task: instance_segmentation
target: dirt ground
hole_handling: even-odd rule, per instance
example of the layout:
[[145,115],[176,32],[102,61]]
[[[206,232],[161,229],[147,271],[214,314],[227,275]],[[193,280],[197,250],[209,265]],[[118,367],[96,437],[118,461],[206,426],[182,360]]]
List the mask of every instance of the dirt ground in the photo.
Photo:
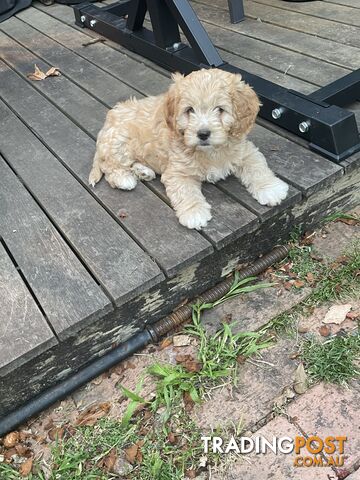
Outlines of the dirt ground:
[[[186,470],[184,478],[223,480],[298,480],[325,480],[360,480],[360,377],[351,379],[346,386],[317,381],[304,383],[303,389],[299,375],[302,363],[298,347],[302,340],[313,337],[324,343],[335,336],[352,334],[356,331],[360,308],[360,297],[351,294],[344,298],[317,303],[292,317],[293,325],[292,334],[281,334],[271,348],[264,349],[257,355],[239,360],[235,384],[226,379],[207,391],[203,401],[199,403],[189,401],[185,407],[190,419],[204,436],[215,437],[220,427],[222,439],[237,435],[249,437],[301,437],[306,439],[313,436],[321,438],[345,436],[343,465],[328,466],[324,459],[324,467],[294,466],[295,454],[275,454],[270,451],[264,454],[223,453],[216,468],[212,468],[210,459],[204,454],[201,458],[201,466]],[[62,441],[79,425],[94,426],[101,418],[122,419],[130,402],[120,385],[134,393],[142,377],[141,398],[151,400],[156,394],[156,382],[146,369],[155,362],[174,365],[194,362],[199,346],[198,340],[186,334],[182,338],[177,334],[164,340],[158,345],[151,345],[125,361],[117,365],[22,427],[10,437],[0,440],[0,463],[15,467],[13,472],[21,471],[18,477],[0,469],[0,478],[5,480],[29,476],[35,479],[71,479],[71,476],[54,475],[52,449],[56,442]],[[277,269],[270,269],[260,278],[278,282],[273,289],[261,289],[234,298],[204,313],[202,320],[208,334],[214,334],[223,322],[237,322],[236,331],[257,330],[275,318],[285,321],[287,312],[292,312],[313,293],[315,281],[312,272],[292,273],[290,261],[281,264]],[[360,223],[339,219],[306,236],[304,244],[311,249],[312,258],[337,268],[343,261],[348,249],[360,241]],[[142,462],[141,458],[129,458],[129,449],[125,450],[125,457],[117,452],[117,467],[105,468],[105,477],[88,477],[83,473],[72,478],[149,478],[135,475],[137,462]],[[315,457],[304,448],[300,454],[303,463],[305,456]],[[124,463],[134,472],[124,473]],[[158,475],[159,480],[166,480],[172,477]],[[353,281],[360,281],[359,271]],[[322,450],[320,456],[331,456]]]

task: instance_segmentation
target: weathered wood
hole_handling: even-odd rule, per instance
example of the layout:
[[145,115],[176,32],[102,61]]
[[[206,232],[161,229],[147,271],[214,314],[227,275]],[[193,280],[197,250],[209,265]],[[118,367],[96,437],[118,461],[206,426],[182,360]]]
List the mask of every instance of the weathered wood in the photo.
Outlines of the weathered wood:
[[[359,68],[360,62],[359,49],[353,46],[345,45],[326,39],[315,37],[306,33],[298,32],[281,27],[248,19],[237,24],[230,24],[226,18],[226,13],[225,9],[197,3],[193,3],[194,8],[200,18],[205,24],[206,28],[214,39],[213,28],[208,28],[208,24],[214,25],[222,27],[218,32],[218,36],[225,35],[225,31],[232,32],[233,38],[240,34],[274,45],[282,47],[293,52],[293,57],[296,53],[305,55],[310,58],[319,59],[319,67],[324,61],[344,68],[351,69]],[[289,63],[296,64],[296,57]],[[227,42],[228,47],[234,42]]]
[[261,218],[261,220],[265,220],[294,204],[300,201],[302,196],[299,190],[290,185],[288,195],[279,206],[271,207],[261,205],[253,198],[239,180],[234,177],[230,177],[224,181],[219,182],[217,185],[225,192],[230,195],[245,206],[251,211]]
[[295,226],[307,231],[319,225],[323,218],[336,211],[347,211],[360,203],[360,191],[358,187],[360,180],[360,170],[356,169],[351,173],[336,179],[330,187],[319,191],[300,204],[294,206],[260,223],[258,228],[220,250],[215,250],[210,262],[208,257],[186,268],[177,278],[169,279],[140,296],[135,300],[123,305],[113,316],[109,316],[98,322],[94,323],[92,327],[81,334],[38,357],[37,362],[29,362],[26,366],[7,376],[0,385],[1,406],[3,411],[9,411],[43,389],[54,384],[89,361],[90,357],[101,355],[112,348],[113,344],[125,341],[130,336],[139,331],[146,322],[151,322],[168,313],[182,300],[186,298],[191,299],[213,285],[230,272],[239,263],[248,262],[277,245],[282,243],[288,239]]
[[13,369],[21,367],[23,364],[41,354],[49,348],[57,344],[57,340],[42,314],[40,310],[2,244],[0,242],[0,297],[1,301],[0,318],[0,377],[4,376]]
[[[57,106],[61,110],[95,138],[102,127],[108,110],[109,109],[63,75],[56,77],[52,77],[51,81],[33,82],[33,86],[53,101]],[[9,37],[4,33],[0,32],[0,44],[3,59],[20,74],[25,78],[34,68],[35,63],[45,73],[51,66]],[[14,20],[19,23],[21,22],[15,19]]]
[[[147,95],[152,95],[157,94],[166,89],[168,85],[168,79],[163,75],[148,67],[139,68],[139,62],[134,60],[128,56],[113,49],[101,42],[83,46],[91,39],[84,33],[72,28],[62,21],[60,22],[46,14],[47,10],[43,12],[35,9],[29,9],[23,12],[19,17],[53,39],[79,55],[100,67],[111,74],[116,75],[118,79],[140,92]],[[71,9],[58,5],[53,7],[60,7],[59,12],[70,11],[72,16],[71,23],[74,24],[74,15]]]
[[0,29],[5,32],[45,61],[53,66],[58,67],[64,75],[69,76],[81,87],[89,91],[95,98],[99,98],[108,105],[112,106],[120,100],[124,100],[132,96],[139,96],[138,92],[129,86],[121,82],[90,62],[82,58],[53,40],[28,26],[14,17],[1,24]]
[[[166,271],[167,275],[172,276],[187,264],[204,257],[212,251],[211,245],[198,232],[184,228],[179,223],[173,211],[144,185],[140,182],[135,190],[130,192],[112,189],[104,180],[91,191],[109,210],[113,215],[158,263]],[[4,98],[12,107],[41,138],[62,161],[81,181],[88,189],[88,177],[95,149],[95,142],[42,96],[31,88],[29,84],[0,62],[0,71],[4,81],[3,90]],[[21,61],[14,53],[12,59],[15,69]],[[51,95],[50,99],[56,104],[58,97]],[[120,282],[116,274],[115,284]],[[35,82],[34,87],[36,87],[40,82]],[[98,228],[102,230],[101,221]],[[112,257],[109,251],[110,262]],[[113,268],[118,269],[115,263]],[[145,275],[144,279],[149,277]]]
[[[273,5],[260,4],[255,0],[245,0],[244,5],[246,16],[255,20],[259,19],[263,22],[274,24],[292,30],[298,31],[331,40],[342,44],[360,47],[360,31],[359,27],[336,22],[336,16],[330,20],[311,16],[307,14],[299,13],[295,11],[285,10],[282,3],[278,2]],[[222,2],[219,3],[222,7]]]
[[[163,276],[156,264],[122,229],[101,206],[31,132],[10,111],[5,105],[0,103],[0,134],[2,138],[2,151],[8,162],[13,167],[72,245],[87,266],[117,304],[120,304],[144,291],[161,280]],[[44,120],[55,139],[59,136],[56,123],[50,123],[44,111]],[[39,95],[34,89],[25,92],[29,101],[34,94],[36,101]],[[21,95],[21,90],[14,90],[25,105],[25,95]],[[5,78],[6,67],[2,71],[2,78]],[[36,107],[29,113],[35,114]],[[74,143],[72,147],[77,151]]]
[[[245,57],[247,53],[245,50],[242,57],[230,53],[222,49],[220,52],[223,59],[248,71],[257,74],[266,78],[285,87],[294,89],[305,94],[313,93],[317,86],[289,75],[285,75],[283,71],[277,71],[269,67],[256,63]],[[168,84],[163,80],[159,83],[153,74],[153,69],[159,67],[152,63],[150,68],[144,66],[141,70],[146,78],[150,77],[149,86],[145,85],[144,90],[142,84],[133,79],[132,70],[128,73],[125,69],[118,73],[119,69],[117,64],[118,60],[113,53],[105,52],[104,58],[110,56],[115,61],[111,64],[103,63],[103,59],[97,55],[92,58],[95,63],[119,78],[123,78],[147,94],[151,87],[150,94],[157,94],[165,90]],[[36,4],[38,8],[62,22],[65,22],[78,32],[78,28],[74,23],[73,12],[67,7],[56,3],[49,8],[41,4]],[[133,56],[135,55],[131,52],[126,50],[113,42],[107,41],[102,45],[108,49],[124,51]],[[80,31],[91,35],[96,38],[97,34],[89,29]],[[169,78],[171,73],[164,71],[163,76]],[[139,57],[138,61],[149,63],[146,59]],[[72,48],[76,49],[77,42],[73,44]],[[58,28],[56,24],[52,24],[53,29]],[[92,54],[87,52],[89,60]],[[49,35],[52,35],[50,30]],[[61,43],[61,38],[58,39]],[[290,52],[284,51],[288,54]]]
[[[0,156],[0,231],[5,242],[35,295],[39,301],[54,330],[61,339],[79,329],[81,322],[89,322],[100,318],[113,309],[111,303],[70,249],[52,224],[2,158]],[[19,319],[19,329],[25,334],[25,327]],[[39,325],[39,320],[34,313],[34,323]],[[4,154],[7,152],[6,144],[3,140]],[[15,349],[15,338],[10,344]],[[1,119],[6,113],[1,109]],[[18,130],[18,137],[23,133]],[[31,320],[28,319],[30,328]],[[1,133],[2,138],[6,137]]]
[[[359,0],[341,0],[337,1],[319,1],[302,3],[294,2],[288,2],[281,7],[285,10],[301,12],[310,16],[328,19],[337,21],[340,23],[351,25],[360,26],[360,13],[356,8],[360,9]],[[278,0],[255,0],[260,3],[270,5],[276,5]]]
[[[203,183],[202,188],[205,197],[212,207],[211,213],[213,218],[206,227],[202,229],[203,234],[219,249],[223,247],[235,239],[254,229],[258,223],[257,217],[248,210],[211,184]],[[159,178],[152,182],[152,187],[166,202],[170,203],[165,191],[165,187],[161,182]]]

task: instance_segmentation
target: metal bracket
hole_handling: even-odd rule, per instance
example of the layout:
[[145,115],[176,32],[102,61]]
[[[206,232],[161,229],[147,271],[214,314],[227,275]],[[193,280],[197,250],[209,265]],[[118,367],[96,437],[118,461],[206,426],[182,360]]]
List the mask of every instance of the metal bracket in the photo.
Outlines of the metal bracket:
[[[178,71],[185,74],[201,68],[220,68],[233,73],[241,74],[244,80],[252,86],[260,98],[262,105],[259,116],[287,130],[308,141],[311,149],[338,163],[360,150],[360,142],[359,133],[354,113],[348,111],[341,107],[360,98],[360,69],[307,96],[280,86],[274,83],[224,62],[209,38],[207,33],[187,0],[125,0],[102,8],[86,3],[74,6],[76,25],[89,28],[160,65],[170,71]],[[143,27],[147,10],[149,13],[153,31]],[[190,44],[181,43],[179,27]]]

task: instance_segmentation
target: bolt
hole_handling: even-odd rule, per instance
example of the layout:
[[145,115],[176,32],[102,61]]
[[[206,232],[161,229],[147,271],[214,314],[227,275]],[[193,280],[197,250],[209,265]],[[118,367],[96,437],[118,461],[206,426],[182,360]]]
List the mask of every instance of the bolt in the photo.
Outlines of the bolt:
[[84,15],[83,14],[80,18],[80,19],[83,24],[86,20],[86,16]]
[[173,49],[176,50],[180,47],[181,43],[174,43],[173,45]]
[[284,113],[284,109],[283,107],[279,107],[272,110],[272,118],[277,119],[279,119],[282,115]]
[[304,121],[299,124],[299,129],[301,133],[305,133],[309,131],[310,125],[310,121]]
[[96,25],[97,21],[95,19],[91,19],[93,20],[90,20],[90,27],[94,27]]

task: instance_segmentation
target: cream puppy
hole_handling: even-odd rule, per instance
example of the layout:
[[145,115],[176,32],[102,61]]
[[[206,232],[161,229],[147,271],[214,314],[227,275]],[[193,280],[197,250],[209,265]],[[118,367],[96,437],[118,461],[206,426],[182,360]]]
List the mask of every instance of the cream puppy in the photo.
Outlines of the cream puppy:
[[214,183],[232,174],[239,178],[250,193],[260,204],[272,206],[279,204],[287,195],[288,186],[269,169],[265,158],[246,136],[254,125],[260,104],[255,92],[237,75],[217,69],[205,69],[191,73],[185,77],[180,74],[173,75],[173,83],[165,94],[139,100],[133,99],[119,103],[109,111],[104,125],[98,136],[95,157],[89,180],[93,187],[103,175],[112,187],[127,190],[135,188],[138,179],[148,181],[160,174],[168,196],[181,224],[189,228],[202,229],[211,218],[211,208],[201,191],[201,183],[205,181]]

